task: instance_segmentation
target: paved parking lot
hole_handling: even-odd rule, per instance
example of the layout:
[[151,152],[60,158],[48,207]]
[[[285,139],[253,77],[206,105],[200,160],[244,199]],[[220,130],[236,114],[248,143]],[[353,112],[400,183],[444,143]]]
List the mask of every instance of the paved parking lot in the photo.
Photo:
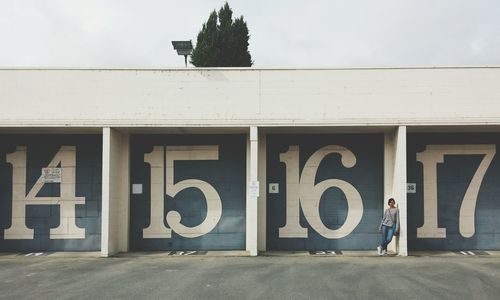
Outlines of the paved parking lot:
[[148,254],[134,254],[110,258],[98,258],[90,256],[34,256],[0,255],[0,298],[11,299],[27,298],[36,299],[354,299],[497,299],[500,294],[500,256],[476,256],[444,255],[409,257],[346,256],[326,255],[283,255],[252,257],[226,257],[205,255],[183,256]]

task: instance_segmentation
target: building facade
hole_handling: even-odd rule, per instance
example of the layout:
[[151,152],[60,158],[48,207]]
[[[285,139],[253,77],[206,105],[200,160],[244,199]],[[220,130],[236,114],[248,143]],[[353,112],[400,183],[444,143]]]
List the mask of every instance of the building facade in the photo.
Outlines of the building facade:
[[500,158],[496,155],[500,137],[500,67],[443,67],[436,68],[302,69],[115,69],[111,70],[63,69],[0,69],[0,251],[101,251],[103,257],[119,252],[163,250],[244,250],[255,256],[259,251],[352,250],[374,249],[380,240],[377,231],[388,198],[394,197],[400,208],[401,234],[397,241],[397,250],[402,256],[417,250],[500,250]]

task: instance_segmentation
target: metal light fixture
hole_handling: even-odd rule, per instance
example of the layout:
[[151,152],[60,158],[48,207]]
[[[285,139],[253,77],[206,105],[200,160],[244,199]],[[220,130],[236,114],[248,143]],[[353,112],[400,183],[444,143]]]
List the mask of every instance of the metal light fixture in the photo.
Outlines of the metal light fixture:
[[190,55],[191,55],[193,48],[191,40],[187,41],[171,41],[175,51],[176,50],[178,54],[179,55],[183,55],[185,59],[185,65],[187,68],[187,56]]

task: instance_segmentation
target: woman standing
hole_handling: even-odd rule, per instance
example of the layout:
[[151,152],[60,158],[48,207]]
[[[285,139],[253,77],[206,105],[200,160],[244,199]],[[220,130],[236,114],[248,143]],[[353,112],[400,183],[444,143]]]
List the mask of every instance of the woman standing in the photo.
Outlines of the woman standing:
[[387,255],[387,246],[391,241],[393,236],[399,234],[399,210],[395,205],[395,201],[392,197],[388,201],[389,208],[385,210],[383,218],[379,227],[379,233],[382,233],[382,240],[381,238],[382,243],[377,247],[377,251],[379,255]]

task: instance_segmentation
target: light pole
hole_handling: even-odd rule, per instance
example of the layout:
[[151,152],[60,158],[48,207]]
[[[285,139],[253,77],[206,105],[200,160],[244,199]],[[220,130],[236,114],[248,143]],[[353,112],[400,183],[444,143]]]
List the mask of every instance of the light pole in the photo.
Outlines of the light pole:
[[189,41],[172,41],[172,44],[174,48],[174,50],[176,50],[178,55],[183,55],[185,59],[185,65],[187,69],[187,57],[189,54],[190,56],[193,49],[192,43],[190,39]]

